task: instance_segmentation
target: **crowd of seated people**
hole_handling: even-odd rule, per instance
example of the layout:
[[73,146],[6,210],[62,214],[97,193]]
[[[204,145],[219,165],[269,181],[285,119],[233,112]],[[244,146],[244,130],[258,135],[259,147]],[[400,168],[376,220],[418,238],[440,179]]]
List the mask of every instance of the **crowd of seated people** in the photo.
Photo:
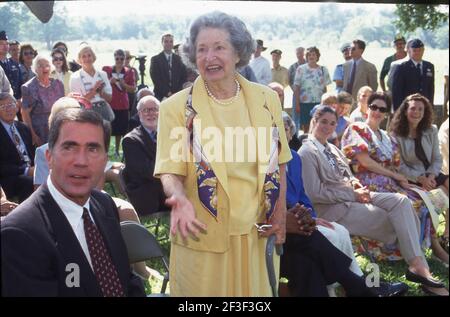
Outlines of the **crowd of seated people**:
[[[433,295],[449,295],[443,283],[432,276],[424,251],[429,247],[439,260],[448,265],[449,226],[448,217],[448,118],[440,128],[433,124],[433,101],[419,89],[407,97],[391,111],[391,91],[379,92],[373,82],[373,69],[361,56],[365,49],[365,43],[356,39],[351,46],[352,56],[342,67],[343,79],[340,93],[326,92],[331,80],[327,68],[317,63],[324,54],[316,47],[306,48],[306,58],[292,72],[292,89],[272,81],[267,85],[276,91],[285,110],[289,108],[284,99],[284,88],[293,90],[292,117],[283,112],[284,126],[293,158],[287,165],[287,237],[280,271],[288,277],[291,296],[327,296],[333,293],[332,283],[341,283],[348,296],[397,296],[407,292],[407,285],[384,283],[376,290],[365,287],[363,272],[356,261],[351,236],[362,236],[396,252],[406,263],[406,279],[420,284],[425,293]],[[163,51],[152,59],[151,72],[156,91],[146,87],[136,90],[137,71],[129,66],[130,52],[123,49],[114,50],[112,67],[96,65],[96,55],[92,47],[85,43],[79,46],[75,61],[69,62],[67,46],[62,42],[56,43],[49,56],[41,55],[30,45],[12,42],[21,49],[8,59],[0,42],[1,84],[10,88],[0,91],[0,196],[2,220],[46,182],[50,174],[47,158],[50,123],[58,112],[67,108],[83,108],[95,111],[112,124],[112,135],[116,136],[115,158],[121,162],[108,162],[96,188],[102,191],[106,182],[112,182],[118,191],[122,191],[121,176],[125,185],[124,198],[112,197],[117,208],[119,219],[140,222],[140,218],[161,211],[169,211],[161,181],[153,176],[156,157],[156,145],[160,102],[186,87],[191,86],[196,76],[186,77],[186,67],[173,49],[173,35],[167,34],[162,37]],[[409,41],[408,56],[415,62],[413,50],[423,49],[421,40]],[[150,274],[145,263],[136,263],[133,269],[146,280]],[[445,231],[439,237],[438,230],[440,212],[445,216]],[[392,112],[388,130],[381,129]],[[0,32],[0,41],[9,43],[5,33]],[[20,66],[16,74],[10,69],[15,63]],[[252,72],[251,63],[245,71]],[[393,78],[399,80],[399,72]],[[19,62],[13,61],[17,54]]]

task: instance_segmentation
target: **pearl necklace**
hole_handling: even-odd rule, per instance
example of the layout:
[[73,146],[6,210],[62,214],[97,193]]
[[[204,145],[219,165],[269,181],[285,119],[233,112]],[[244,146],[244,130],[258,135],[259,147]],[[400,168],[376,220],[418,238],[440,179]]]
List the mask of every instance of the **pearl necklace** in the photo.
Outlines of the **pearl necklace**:
[[212,98],[216,103],[223,105],[229,105],[233,103],[238,97],[240,92],[240,86],[239,82],[235,79],[236,87],[237,85],[235,96],[231,98],[231,100],[224,102],[216,98],[209,89],[208,85],[206,81],[204,83],[208,96]]

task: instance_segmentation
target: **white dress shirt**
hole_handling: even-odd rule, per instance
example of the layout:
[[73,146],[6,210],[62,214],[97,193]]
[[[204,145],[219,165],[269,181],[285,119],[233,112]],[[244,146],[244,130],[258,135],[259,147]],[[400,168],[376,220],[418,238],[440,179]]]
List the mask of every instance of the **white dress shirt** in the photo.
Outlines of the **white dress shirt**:
[[53,184],[49,175],[47,179],[47,184],[49,191],[51,195],[58,205],[66,217],[74,232],[87,259],[92,269],[92,263],[86,240],[84,228],[84,223],[82,217],[83,212],[83,208],[87,208],[90,216],[93,222],[95,222],[90,212],[89,204],[90,198],[87,201],[83,206],[81,206],[70,200],[63,195],[59,191]]
[[259,83],[264,85],[268,85],[272,80],[272,73],[270,64],[268,60],[262,56],[258,56],[260,57],[254,58],[252,59],[249,64],[253,71]]

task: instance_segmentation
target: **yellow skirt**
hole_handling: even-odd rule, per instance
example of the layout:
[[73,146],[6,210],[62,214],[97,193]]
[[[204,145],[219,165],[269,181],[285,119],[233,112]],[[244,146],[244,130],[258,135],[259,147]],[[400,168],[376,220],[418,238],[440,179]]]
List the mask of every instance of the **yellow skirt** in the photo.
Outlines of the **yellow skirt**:
[[[248,234],[230,237],[230,249],[224,253],[207,252],[194,250],[172,243],[170,261],[170,296],[193,297],[268,297],[272,296],[265,260],[265,251],[267,239],[259,237],[256,228]],[[279,257],[274,253],[274,265],[277,278],[279,275]]]

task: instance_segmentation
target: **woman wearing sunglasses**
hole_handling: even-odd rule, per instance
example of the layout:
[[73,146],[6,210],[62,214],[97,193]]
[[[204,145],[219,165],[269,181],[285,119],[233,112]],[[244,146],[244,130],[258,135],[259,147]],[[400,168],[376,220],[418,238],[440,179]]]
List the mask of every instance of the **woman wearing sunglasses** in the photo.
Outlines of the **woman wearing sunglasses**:
[[[449,175],[441,172],[443,162],[439,147],[438,130],[436,126],[432,125],[433,115],[433,110],[432,106],[427,98],[419,94],[414,94],[407,97],[396,112],[390,129],[398,142],[401,156],[400,171],[408,178],[409,182],[422,187],[422,189],[436,193],[436,189],[440,188],[444,195],[441,195],[441,201],[447,201],[448,209]],[[449,239],[448,212],[447,209],[445,228],[443,235],[439,240],[442,247],[448,252]]]
[[431,220],[430,213],[435,211],[429,209],[420,196],[411,188],[415,187],[409,183],[407,178],[399,170],[401,161],[397,141],[385,131],[380,129],[380,125],[387,116],[390,111],[391,102],[389,98],[385,93],[375,92],[368,98],[368,119],[364,122],[357,122],[350,125],[345,132],[342,139],[342,150],[350,161],[350,164],[355,175],[359,180],[363,186],[365,186],[372,192],[385,192],[400,193],[405,195],[410,199],[415,210],[420,220],[420,240],[422,247],[426,248],[431,247],[436,255],[448,263],[448,255],[441,252],[443,251],[433,233],[433,224]]
[[22,77],[22,82],[25,83],[37,75],[33,72],[32,67],[33,61],[34,59],[37,55],[37,51],[29,44],[25,44],[20,47],[19,59],[19,63],[20,61],[19,67],[21,71]]
[[55,68],[51,73],[49,77],[60,80],[64,85],[64,93],[66,96],[70,93],[70,89],[69,85],[72,72],[70,71],[64,51],[58,48],[57,48],[52,51],[51,55],[52,59],[52,63]]
[[129,102],[128,93],[134,92],[136,87],[134,74],[132,70],[125,66],[125,61],[126,53],[121,49],[119,49],[114,52],[115,66],[104,66],[103,69],[107,74],[112,88],[112,99],[110,103],[116,118],[112,122],[112,135],[115,136],[115,152],[117,157],[119,157],[119,151],[121,138],[128,132],[129,108]]

